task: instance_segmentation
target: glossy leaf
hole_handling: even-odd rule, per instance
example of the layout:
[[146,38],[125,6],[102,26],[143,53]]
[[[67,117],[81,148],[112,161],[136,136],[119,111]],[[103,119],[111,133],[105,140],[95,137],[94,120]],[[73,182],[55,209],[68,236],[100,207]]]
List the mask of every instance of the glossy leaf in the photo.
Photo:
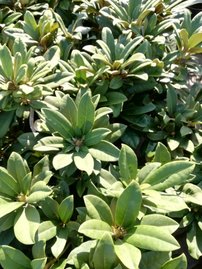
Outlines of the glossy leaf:
[[51,248],[51,250],[55,258],[58,258],[60,256],[64,249],[67,242],[68,236],[68,232],[67,228],[61,228],[59,229],[58,229],[56,237],[56,241],[55,242]]
[[180,256],[176,257],[169,261],[165,263],[162,267],[162,269],[177,269],[181,268],[182,269],[186,269],[187,267],[187,260],[185,254],[181,254]]
[[17,197],[17,196],[19,192],[19,187],[17,182],[8,172],[5,168],[1,167],[0,168],[0,193],[1,193],[7,196],[13,197]]
[[60,153],[56,155],[55,155],[53,159],[53,165],[54,169],[58,170],[65,167],[69,165],[73,162],[73,154],[71,153],[67,154],[69,153],[66,154]]
[[47,241],[56,236],[57,228],[52,221],[45,221],[43,222],[39,225],[36,237],[38,241],[43,240],[43,241]]
[[0,218],[1,218],[6,215],[16,210],[24,205],[24,202],[8,202],[2,199],[0,199]]
[[95,145],[89,149],[90,154],[96,159],[103,161],[104,161],[108,162],[113,161],[111,162],[119,160],[118,159],[119,153],[119,149],[115,146],[109,142],[107,141],[101,141],[99,144]]
[[163,164],[171,161],[171,155],[169,151],[165,145],[160,142],[158,142],[155,152],[153,160],[155,162],[159,162]]
[[79,170],[84,171],[89,175],[91,175],[93,171],[94,166],[94,162],[93,158],[89,152],[79,151],[78,153],[74,153],[73,158],[74,162],[76,166]]
[[74,207],[74,202],[73,195],[66,197],[60,204],[58,208],[58,213],[61,220],[64,224],[68,222],[70,219],[73,213]]

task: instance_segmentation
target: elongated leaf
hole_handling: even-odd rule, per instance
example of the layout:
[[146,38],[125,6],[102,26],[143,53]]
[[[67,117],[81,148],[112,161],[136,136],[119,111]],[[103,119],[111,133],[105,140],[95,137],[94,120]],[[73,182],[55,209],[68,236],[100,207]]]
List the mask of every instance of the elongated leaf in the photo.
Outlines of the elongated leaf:
[[81,98],[80,102],[78,106],[78,120],[77,118],[78,125],[77,127],[82,130],[82,134],[86,134],[92,129],[94,121],[95,111],[93,103],[89,94],[90,93],[85,93]]
[[115,146],[109,142],[104,140],[99,143],[100,144],[95,145],[89,149],[90,154],[96,159],[103,161],[109,162],[112,161],[117,161],[119,156],[119,149]]
[[115,250],[116,254],[121,262],[129,269],[139,269],[139,265],[141,257],[141,252],[139,249],[132,245],[125,242],[123,243],[122,241],[118,240],[115,244]]
[[115,41],[111,30],[109,29],[111,28],[105,27],[104,27],[102,31],[102,39],[107,45],[109,49],[111,58],[111,61],[114,61],[115,59]]
[[68,236],[68,229],[66,228],[61,228],[59,229],[58,229],[56,237],[56,241],[51,248],[51,250],[55,258],[58,258],[64,249],[67,242]]
[[9,129],[11,123],[12,123],[14,115],[14,111],[5,111],[7,112],[1,111],[0,116],[0,127],[1,125],[0,132],[0,138],[3,138],[5,136]]
[[168,87],[167,94],[167,102],[168,112],[170,116],[174,115],[175,111],[176,113],[177,99],[177,95],[176,90],[170,87],[169,89]]
[[81,224],[78,231],[86,236],[91,238],[94,239],[101,239],[104,233],[109,233],[107,234],[112,235],[112,229],[109,224],[101,220],[91,219],[93,220],[88,220]]
[[57,231],[57,227],[55,225],[52,221],[45,221],[40,224],[37,232],[37,236],[36,237],[38,241],[43,240],[43,241],[47,241],[56,236]]
[[58,151],[59,149],[64,147],[64,139],[62,137],[56,136],[47,136],[49,137],[45,137],[39,140],[37,144],[35,145],[33,149],[39,151]]
[[7,46],[5,45],[0,47],[0,64],[5,75],[8,79],[12,80],[13,68],[12,58],[11,53]]
[[114,266],[116,262],[116,255],[114,250],[114,246],[112,238],[108,233],[104,233],[102,238],[101,239],[98,243],[95,249],[93,256],[92,261],[94,265],[94,268],[99,269],[104,269],[102,268],[109,269],[114,268]]
[[179,33],[179,34],[181,38],[182,45],[182,49],[185,51],[187,51],[189,47],[188,40],[189,42],[188,33],[186,29],[181,29]]
[[138,184],[134,181],[132,181],[128,186],[121,194],[117,201],[115,213],[115,224],[124,228],[128,228],[134,226],[141,207],[142,199],[141,191]]
[[163,164],[171,161],[171,155],[166,146],[160,142],[158,142],[155,152],[155,154],[153,160],[154,162],[158,162]]
[[43,113],[45,114],[46,118],[45,118],[48,129],[49,127],[51,132],[52,130],[60,134],[63,138],[68,139],[72,138],[73,133],[72,126],[68,119],[58,111],[54,111],[47,109],[43,109]]
[[196,33],[195,33],[189,38],[188,43],[188,47],[191,48],[192,48],[198,45],[202,42],[202,33],[200,32]]
[[31,269],[31,263],[30,259],[26,256],[25,257],[24,253],[19,250],[9,246],[0,246],[0,263],[3,268],[4,269],[12,268],[19,269]]
[[19,184],[21,189],[23,189],[23,179],[30,171],[26,161],[22,159],[21,155],[15,152],[12,152],[8,160],[7,164],[7,168],[9,172],[13,177],[14,178],[18,181],[18,185]]
[[126,235],[125,239],[124,239],[126,242],[135,246],[142,249],[157,251],[172,251],[177,249],[180,247],[178,243],[174,237],[163,228],[153,226],[149,225],[140,225],[135,228],[133,233]]
[[186,182],[193,170],[195,166],[192,162],[182,161],[174,161],[165,164],[159,168],[153,171],[147,176],[143,182],[143,183],[147,183],[150,184],[152,189],[159,190],[164,190],[175,185],[179,185]]
[[89,216],[93,219],[99,219],[111,225],[113,224],[113,217],[110,209],[106,202],[102,199],[97,196],[93,195],[86,195],[84,198],[85,205]]
[[152,225],[158,227],[164,227],[166,231],[168,231],[170,233],[174,233],[172,232],[176,231],[179,226],[179,224],[175,221],[172,219],[166,216],[158,214],[149,214],[151,215],[146,215],[142,218],[141,223],[141,225]]
[[133,179],[136,179],[137,173],[137,158],[135,154],[132,149],[128,146],[123,144],[120,152],[119,161],[118,160],[120,172],[122,182],[127,186]]
[[94,129],[90,132],[86,134],[85,139],[85,145],[89,147],[90,146],[92,146],[97,144],[103,140],[110,132],[111,134],[111,130],[110,130],[106,128],[98,128]]
[[31,268],[34,269],[44,269],[47,261],[47,259],[45,256],[44,258],[40,258],[32,260],[31,263]]
[[201,258],[202,252],[202,231],[198,226],[196,222],[193,222],[190,230],[188,231],[186,241],[190,255],[195,259],[199,259],[200,256]]
[[26,245],[29,245],[34,243],[35,241],[35,235],[40,223],[40,216],[36,208],[32,206],[28,206],[24,208],[16,215],[14,226],[14,232],[17,239],[22,243]]
[[59,154],[58,154],[54,156],[53,161],[53,167],[57,170],[58,170],[65,167],[69,165],[73,162],[73,155],[72,153],[66,154],[61,154],[63,153]]
[[61,203],[58,208],[58,213],[60,218],[63,223],[65,223],[69,221],[73,213],[74,207],[74,202],[73,195],[66,197]]
[[26,200],[29,203],[35,203],[44,199],[49,196],[52,192],[52,190],[49,186],[48,187],[44,181],[37,181],[32,187],[30,191],[30,193]]
[[140,264],[140,268],[143,269],[149,269],[147,268],[154,269],[161,269],[161,266],[170,259],[170,252],[166,252],[152,251],[147,251],[142,253],[142,256]]
[[94,166],[94,162],[93,158],[89,152],[87,152],[79,151],[78,153],[74,153],[73,157],[74,161],[74,162],[76,166],[79,170],[84,171],[89,175],[91,175],[93,171]]
[[24,205],[24,202],[6,202],[5,200],[1,199],[0,200],[0,218],[1,218],[6,215],[16,210]]
[[166,262],[161,268],[164,269],[186,269],[187,267],[187,260],[185,254],[181,254],[180,256],[176,257],[175,258],[171,260]]
[[8,172],[5,168],[1,167],[0,168],[0,193],[13,197],[16,197],[17,195],[20,191],[17,181],[12,176],[12,175],[8,173]]
[[62,99],[60,107],[60,112],[71,122],[72,126],[77,126],[78,114],[78,110],[76,105],[72,98],[68,95],[65,95]]

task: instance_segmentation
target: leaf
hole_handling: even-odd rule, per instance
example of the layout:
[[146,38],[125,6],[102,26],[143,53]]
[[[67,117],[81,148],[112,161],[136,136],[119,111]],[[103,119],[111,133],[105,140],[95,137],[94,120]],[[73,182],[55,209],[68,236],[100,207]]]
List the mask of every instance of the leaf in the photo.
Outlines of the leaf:
[[163,228],[153,226],[149,225],[139,225],[134,228],[134,232],[131,233],[126,235],[124,241],[132,245],[142,249],[157,251],[172,251],[178,249],[180,247],[178,243],[174,237]]
[[14,111],[1,111],[0,116],[0,127],[1,125],[0,132],[0,139],[4,137],[7,133],[9,130],[9,128],[13,120],[14,115]]
[[198,45],[202,42],[202,33],[200,32],[196,33],[195,33],[192,35],[191,36],[188,41],[188,47],[189,49],[194,47]]
[[94,266],[94,268],[99,269],[104,269],[102,268],[109,269],[114,268],[114,266],[116,262],[116,257],[114,249],[114,246],[112,238],[108,233],[104,233],[101,239],[102,240],[99,240],[97,245],[95,248],[92,259],[92,262]]
[[49,186],[48,187],[44,181],[37,181],[31,188],[30,193],[26,200],[29,203],[36,203],[44,199],[49,196],[52,192],[53,191]]
[[55,170],[58,170],[65,167],[69,165],[73,162],[73,154],[71,153],[67,154],[69,153],[66,154],[60,153],[56,155],[55,155],[53,159],[53,166]]
[[34,269],[44,269],[47,261],[47,260],[46,256],[45,258],[41,258],[35,259],[31,261],[31,268]]
[[52,253],[55,258],[58,258],[60,256],[64,249],[67,242],[68,236],[68,229],[66,228],[59,228],[57,232],[56,239],[56,241],[55,242],[51,248]]
[[88,92],[86,92],[81,98],[78,107],[78,112],[77,127],[82,130],[82,134],[86,134],[92,129],[94,121],[95,111],[93,103],[91,98]]
[[85,135],[85,139],[84,141],[85,145],[89,147],[97,144],[102,140],[108,135],[111,133],[111,130],[110,130],[106,128],[98,128],[94,129]]
[[5,168],[1,167],[0,168],[0,193],[1,193],[7,196],[13,197],[17,197],[18,194],[20,190],[17,182],[8,172]]
[[162,269],[187,269],[187,260],[185,255],[184,253],[180,255],[181,256],[176,257],[171,260],[166,262],[161,268]]
[[26,256],[25,256],[23,252],[19,250],[9,246],[8,246],[5,245],[0,247],[0,263],[3,268],[4,269],[12,268],[19,269],[31,269],[31,263],[30,259]]
[[155,152],[154,157],[152,161],[154,162],[158,162],[162,164],[163,164],[167,163],[171,161],[171,155],[166,146],[160,142],[158,142]]
[[134,181],[133,180],[121,194],[118,199],[116,204],[115,215],[115,224],[124,228],[128,228],[134,226],[136,222],[136,219],[139,213],[141,207],[142,199],[141,191],[138,184]]
[[131,269],[139,269],[139,265],[141,258],[141,252],[139,249],[132,245],[125,242],[124,243],[120,240],[117,240],[114,245],[116,254],[121,262],[126,268]]
[[195,166],[196,165],[191,162],[183,161],[173,161],[163,165],[159,168],[153,171],[144,179],[143,183],[147,183],[151,185],[151,189],[160,190],[164,190],[168,188],[176,185],[180,185],[186,182],[190,176]]
[[107,45],[109,49],[110,53],[110,57],[111,61],[114,61],[115,59],[115,41],[111,30],[109,29],[111,28],[105,27],[102,30],[102,39]]
[[73,195],[69,195],[71,196],[66,197],[60,204],[58,208],[58,211],[59,217],[64,224],[68,222],[70,219],[73,213],[74,209],[74,199]]
[[74,153],[73,157],[75,165],[79,170],[84,171],[89,175],[91,175],[93,171],[94,165],[94,160],[90,153],[88,152],[80,151],[76,153]]
[[110,162],[117,161],[119,156],[119,149],[115,146],[109,142],[103,140],[99,144],[92,146],[94,147],[89,148],[89,153],[96,159],[103,161]]
[[151,251],[147,251],[142,253],[142,256],[140,264],[140,268],[143,269],[149,269],[147,268],[154,269],[161,269],[161,267],[166,261],[170,260],[170,252],[165,252]]
[[19,185],[21,190],[23,189],[23,180],[24,178],[30,171],[26,161],[21,157],[21,155],[15,152],[12,152],[8,160],[7,165],[8,172],[16,179]]
[[169,87],[167,91],[167,109],[170,116],[173,116],[176,111],[177,103],[177,95],[176,90],[171,87]]
[[121,180],[126,186],[134,179],[136,179],[137,173],[137,158],[135,154],[132,149],[128,146],[124,144],[122,144],[121,150],[120,152],[118,164],[119,164],[119,168],[120,172]]
[[165,230],[172,234],[172,233],[176,231],[179,226],[179,224],[174,220],[166,216],[158,214],[149,214],[144,216],[141,221],[141,225],[151,225],[157,227],[164,227]]
[[41,240],[42,241],[35,241],[37,242],[33,245],[32,250],[32,255],[34,259],[41,259],[46,257],[46,242]]
[[109,233],[107,234],[112,235],[112,229],[109,224],[101,220],[93,219],[92,220],[88,220],[81,224],[81,225],[79,228],[78,232],[84,234],[84,235],[93,239],[101,239],[104,233]]
[[37,142],[33,148],[34,150],[41,151],[58,151],[59,149],[64,147],[64,139],[62,137],[56,136],[48,136],[41,139]]
[[45,221],[43,222],[39,225],[39,226],[36,237],[37,241],[42,241],[40,240],[47,241],[51,239],[56,236],[57,231],[57,227],[55,225],[52,221]]
[[52,132],[52,130],[60,134],[63,138],[67,139],[67,140],[72,138],[73,134],[72,126],[68,119],[64,116],[58,111],[51,110],[47,109],[44,109],[42,110],[45,116],[45,120],[48,127]]
[[1,218],[6,215],[16,210],[24,205],[24,202],[8,202],[2,199],[0,199],[0,218]]
[[87,212],[91,219],[99,219],[111,225],[113,224],[113,217],[110,209],[107,203],[102,199],[97,196],[93,195],[85,195],[84,198],[84,200]]
[[78,110],[76,105],[74,101],[69,95],[66,95],[62,98],[60,108],[60,112],[71,122],[72,126],[77,126],[78,114]]
[[34,243],[35,241],[35,235],[40,223],[40,216],[36,208],[30,205],[24,208],[20,211],[18,213],[16,216],[14,226],[14,232],[17,239],[22,243],[26,245],[29,245]]
[[202,253],[202,231],[198,226],[196,222],[193,222],[191,226],[191,228],[187,233],[186,243],[187,243],[189,253],[191,256],[192,257],[197,260],[201,257]]
[[0,46],[0,64],[4,73],[6,77],[6,78],[12,80],[13,69],[12,56],[10,51],[6,45],[2,45],[4,46]]

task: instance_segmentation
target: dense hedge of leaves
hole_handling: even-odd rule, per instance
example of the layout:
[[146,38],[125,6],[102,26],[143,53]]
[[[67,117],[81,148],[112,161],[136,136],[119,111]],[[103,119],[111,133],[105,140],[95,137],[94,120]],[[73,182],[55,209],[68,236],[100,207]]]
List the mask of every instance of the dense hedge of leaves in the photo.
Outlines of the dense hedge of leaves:
[[202,192],[201,167],[202,131],[201,78],[202,68],[197,56],[202,53],[202,13],[193,16],[187,8],[202,1],[198,0],[181,1],[163,0],[21,0],[0,0],[0,154],[0,266],[4,269],[148,269],[185,269],[202,256]]

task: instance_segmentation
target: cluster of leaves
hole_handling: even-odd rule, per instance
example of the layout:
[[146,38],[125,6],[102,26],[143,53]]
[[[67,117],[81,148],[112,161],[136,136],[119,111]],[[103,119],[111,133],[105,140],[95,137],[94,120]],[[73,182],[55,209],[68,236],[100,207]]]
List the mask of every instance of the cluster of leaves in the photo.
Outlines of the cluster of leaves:
[[[197,55],[202,53],[202,12],[193,17],[187,7],[202,2],[201,0],[176,1],[168,0],[88,0],[28,0],[8,1],[0,0],[0,165],[0,267],[4,269],[149,269],[188,269],[187,257],[197,261],[202,255],[202,186],[201,182],[202,112],[200,77],[202,66],[197,62]],[[182,233],[187,244],[182,246],[179,237]],[[194,84],[189,78],[196,74]],[[183,252],[184,246],[188,251]]]

